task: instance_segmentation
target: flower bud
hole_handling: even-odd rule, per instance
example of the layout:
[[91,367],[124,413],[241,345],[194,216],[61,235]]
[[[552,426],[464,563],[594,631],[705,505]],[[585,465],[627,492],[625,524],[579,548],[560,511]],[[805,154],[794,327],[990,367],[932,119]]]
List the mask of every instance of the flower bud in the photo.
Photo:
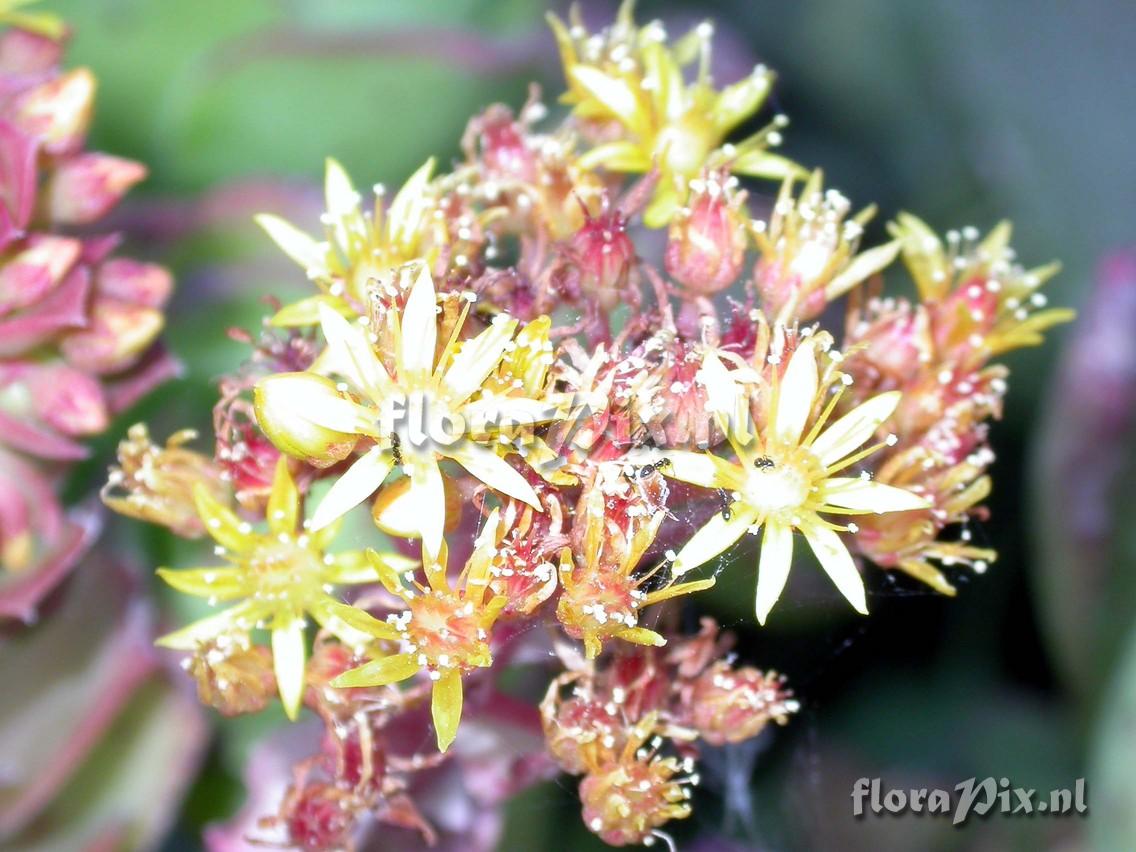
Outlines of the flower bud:
[[670,226],[665,253],[665,267],[668,274],[698,295],[710,295],[729,287],[742,272],[747,243],[744,205],[745,193],[731,192],[736,179],[725,175],[712,175],[706,178],[690,181],[691,195],[686,208],[678,213]]
[[81,145],[88,129],[96,86],[95,78],[88,69],[80,68],[27,91],[20,96],[13,111],[16,124],[27,133],[40,139],[45,150],[52,154],[66,153]]
[[772,720],[784,725],[789,714],[796,712],[799,705],[785,685],[784,677],[773,672],[767,674],[749,667],[734,670],[725,661],[718,661],[694,681],[687,704],[691,715],[690,723],[707,743],[717,746],[740,742],[755,736]]
[[67,334],[60,343],[60,348],[65,357],[71,362],[98,373],[113,373],[129,367],[159,335],[164,325],[164,316],[161,311],[112,299],[98,298],[92,305],[89,327]]
[[233,641],[223,638],[204,643],[186,662],[187,671],[196,682],[198,695],[202,703],[217,710],[222,716],[234,716],[261,712],[277,695],[277,686],[273,671],[272,654],[266,646],[251,645],[246,637]]
[[637,262],[635,247],[627,233],[627,221],[617,209],[594,218],[589,216],[569,241],[566,252],[575,265],[581,287],[585,294],[596,300],[604,311],[611,311],[619,304],[621,292],[625,289],[631,270]]
[[76,239],[46,235],[34,235],[28,239],[25,247],[0,266],[0,316],[32,305],[42,299],[57,286],[79,258],[82,244]]
[[321,425],[313,416],[328,406],[342,406],[344,401],[334,383],[323,377],[307,372],[273,374],[263,379],[255,386],[254,395],[256,416],[261,429],[277,448],[291,456],[318,467],[327,467],[347,457],[355,447],[357,436]]
[[112,258],[100,264],[96,272],[95,287],[100,296],[136,305],[157,308],[165,304],[173,290],[172,276],[164,267],[127,258]]
[[94,152],[80,154],[61,163],[51,175],[46,188],[47,212],[52,221],[64,224],[88,224],[102,217],[114,207],[131,187],[146,176],[146,168],[138,162]]
[[226,499],[227,490],[212,459],[185,447],[197,434],[192,430],[182,430],[170,436],[163,448],[152,442],[145,424],[139,423],[130,428],[126,437],[117,448],[118,466],[112,467],[99,496],[108,507],[121,514],[166,526],[178,535],[189,538],[201,536],[205,531],[195,504],[193,493],[196,484],[203,484],[216,499]]

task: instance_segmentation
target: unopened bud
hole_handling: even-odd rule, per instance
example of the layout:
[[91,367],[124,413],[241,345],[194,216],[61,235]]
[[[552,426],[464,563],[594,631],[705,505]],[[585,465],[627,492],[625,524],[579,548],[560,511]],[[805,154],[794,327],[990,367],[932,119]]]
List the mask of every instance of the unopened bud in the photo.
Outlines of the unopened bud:
[[686,211],[676,216],[669,229],[665,257],[665,267],[668,274],[697,294],[709,295],[729,287],[742,272],[747,241],[745,229],[746,219],[742,208],[744,193],[735,195],[718,177],[711,176],[703,180],[692,181],[692,191]]
[[82,153],[61,163],[51,176],[47,186],[47,202],[48,214],[53,221],[64,224],[88,224],[102,217],[113,208],[130,188],[146,176],[146,168],[138,162],[99,153]]
[[256,417],[261,429],[277,448],[291,456],[318,467],[329,466],[347,457],[353,450],[357,440],[356,435],[335,430],[319,424],[312,416],[329,407],[342,406],[345,402],[334,382],[312,373],[297,372],[270,375],[257,384],[254,393]]

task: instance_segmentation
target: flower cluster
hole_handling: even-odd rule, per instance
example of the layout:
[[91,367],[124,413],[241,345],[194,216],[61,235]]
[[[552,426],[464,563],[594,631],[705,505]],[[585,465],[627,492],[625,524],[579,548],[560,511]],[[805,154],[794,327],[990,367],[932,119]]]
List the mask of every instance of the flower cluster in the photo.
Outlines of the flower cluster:
[[11,584],[41,573],[60,575],[76,560],[85,536],[80,521],[65,511],[53,492],[73,464],[89,454],[83,441],[106,430],[112,417],[177,370],[156,342],[164,324],[163,307],[173,289],[169,272],[158,266],[115,255],[119,237],[93,228],[147,172],[141,164],[84,148],[93,113],[96,80],[90,70],[60,68],[67,32],[52,15],[19,10],[20,2],[5,5],[0,22],[12,25],[0,33],[0,330],[0,583]]
[[[578,19],[551,21],[567,76],[563,119],[551,128],[536,92],[518,114],[495,105],[471,121],[461,143],[465,159],[443,174],[429,160],[393,196],[377,185],[366,202],[339,163],[327,161],[324,231],[316,235],[267,213],[258,222],[313,283],[314,294],[272,312],[249,360],[222,379],[213,455],[189,449],[185,432],[158,448],[140,425],[125,440],[105,498],[111,507],[214,542],[217,565],[158,570],[170,586],[227,608],[159,640],[184,652],[203,701],[225,713],[256,712],[278,692],[290,717],[306,705],[329,722],[329,746],[302,769],[273,824],[304,848],[346,845],[365,813],[430,832],[392,758],[385,730],[394,725],[429,726],[445,765],[472,766],[462,730],[536,721],[536,711],[496,688],[503,672],[545,670],[554,647],[568,671],[553,678],[537,722],[553,764],[579,776],[585,824],[611,845],[652,844],[667,822],[690,815],[699,747],[747,740],[797,709],[781,675],[738,663],[710,620],[695,637],[676,630],[678,607],[713,585],[719,569],[752,578],[757,622],[764,624],[788,588],[790,569],[816,566],[857,613],[869,612],[867,565],[902,570],[948,594],[951,565],[986,566],[994,555],[969,545],[965,526],[989,491],[987,423],[1000,414],[1008,370],[991,359],[1031,343],[1069,312],[1046,310],[1039,288],[1052,269],[1025,271],[1014,262],[1005,225],[981,241],[968,230],[941,240],[913,216],[899,215],[883,245],[862,246],[871,209],[860,212],[813,173],[772,152],[787,121],[778,115],[750,137],[733,141],[733,130],[757,115],[774,79],[765,67],[722,89],[711,78],[709,24],[672,43],[659,22],[638,27],[626,2],[612,28],[590,34]],[[901,258],[915,283],[914,300],[883,298],[881,275]],[[756,219],[750,197],[775,195],[767,216]],[[821,326],[842,304],[844,328]],[[306,636],[319,627],[314,655]]]

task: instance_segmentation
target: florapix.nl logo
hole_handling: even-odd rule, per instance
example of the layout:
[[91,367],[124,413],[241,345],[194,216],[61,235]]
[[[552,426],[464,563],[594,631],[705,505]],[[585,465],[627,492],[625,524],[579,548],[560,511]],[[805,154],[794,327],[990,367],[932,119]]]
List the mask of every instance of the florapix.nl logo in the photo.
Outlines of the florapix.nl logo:
[[1007,777],[968,778],[951,788],[911,788],[905,789],[884,787],[880,778],[860,777],[854,784],[851,793],[853,816],[862,819],[869,816],[896,817],[910,814],[949,817],[954,825],[962,824],[973,816],[982,817],[995,814],[1017,816],[1083,816],[1088,814],[1085,779],[1079,778],[1069,787],[1046,790],[1013,785]]

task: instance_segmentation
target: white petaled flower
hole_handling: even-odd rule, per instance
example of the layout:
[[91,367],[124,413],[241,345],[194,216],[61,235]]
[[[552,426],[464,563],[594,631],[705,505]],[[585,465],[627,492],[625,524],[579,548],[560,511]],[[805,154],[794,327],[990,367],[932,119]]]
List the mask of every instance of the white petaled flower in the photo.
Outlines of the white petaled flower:
[[[909,491],[863,478],[836,475],[883,446],[877,445],[860,450],[894,411],[900,401],[900,392],[883,393],[864,402],[831,424],[826,423],[840,394],[835,394],[807,432],[806,428],[821,389],[814,341],[807,339],[797,347],[779,381],[773,386],[763,429],[735,419],[736,410],[718,412],[732,417],[725,430],[737,459],[733,462],[709,453],[667,451],[661,471],[668,476],[706,488],[722,489],[729,498],[726,507],[707,522],[676,555],[672,572],[682,574],[719,555],[746,534],[763,530],[755,604],[757,620],[763,624],[784,588],[792,560],[794,530],[801,532],[829,577],[858,612],[867,613],[865,587],[852,557],[838,533],[848,529],[823,518],[821,514],[848,515],[927,509],[929,502]],[[720,384],[715,398],[733,398],[733,380],[719,361],[710,356],[700,374],[703,381]]]
[[318,313],[329,350],[320,360],[320,370],[344,379],[342,383],[311,372],[270,375],[255,390],[258,418],[266,432],[285,452],[291,449],[290,430],[325,430],[336,439],[360,440],[367,448],[334,483],[312,517],[313,530],[321,529],[373,495],[394,470],[407,476],[406,485],[394,485],[375,508],[376,522],[389,531],[422,537],[427,554],[439,554],[447,505],[440,460],[451,459],[490,488],[542,510],[539,498],[525,478],[499,454],[511,448],[500,439],[507,428],[538,425],[558,418],[558,407],[548,399],[488,393],[486,385],[514,342],[518,321],[501,314],[479,335],[460,342],[461,320],[438,352],[437,296],[430,274],[423,265],[412,285],[403,311],[390,311],[386,340],[393,341],[393,372],[385,367],[365,329],[322,304]]

